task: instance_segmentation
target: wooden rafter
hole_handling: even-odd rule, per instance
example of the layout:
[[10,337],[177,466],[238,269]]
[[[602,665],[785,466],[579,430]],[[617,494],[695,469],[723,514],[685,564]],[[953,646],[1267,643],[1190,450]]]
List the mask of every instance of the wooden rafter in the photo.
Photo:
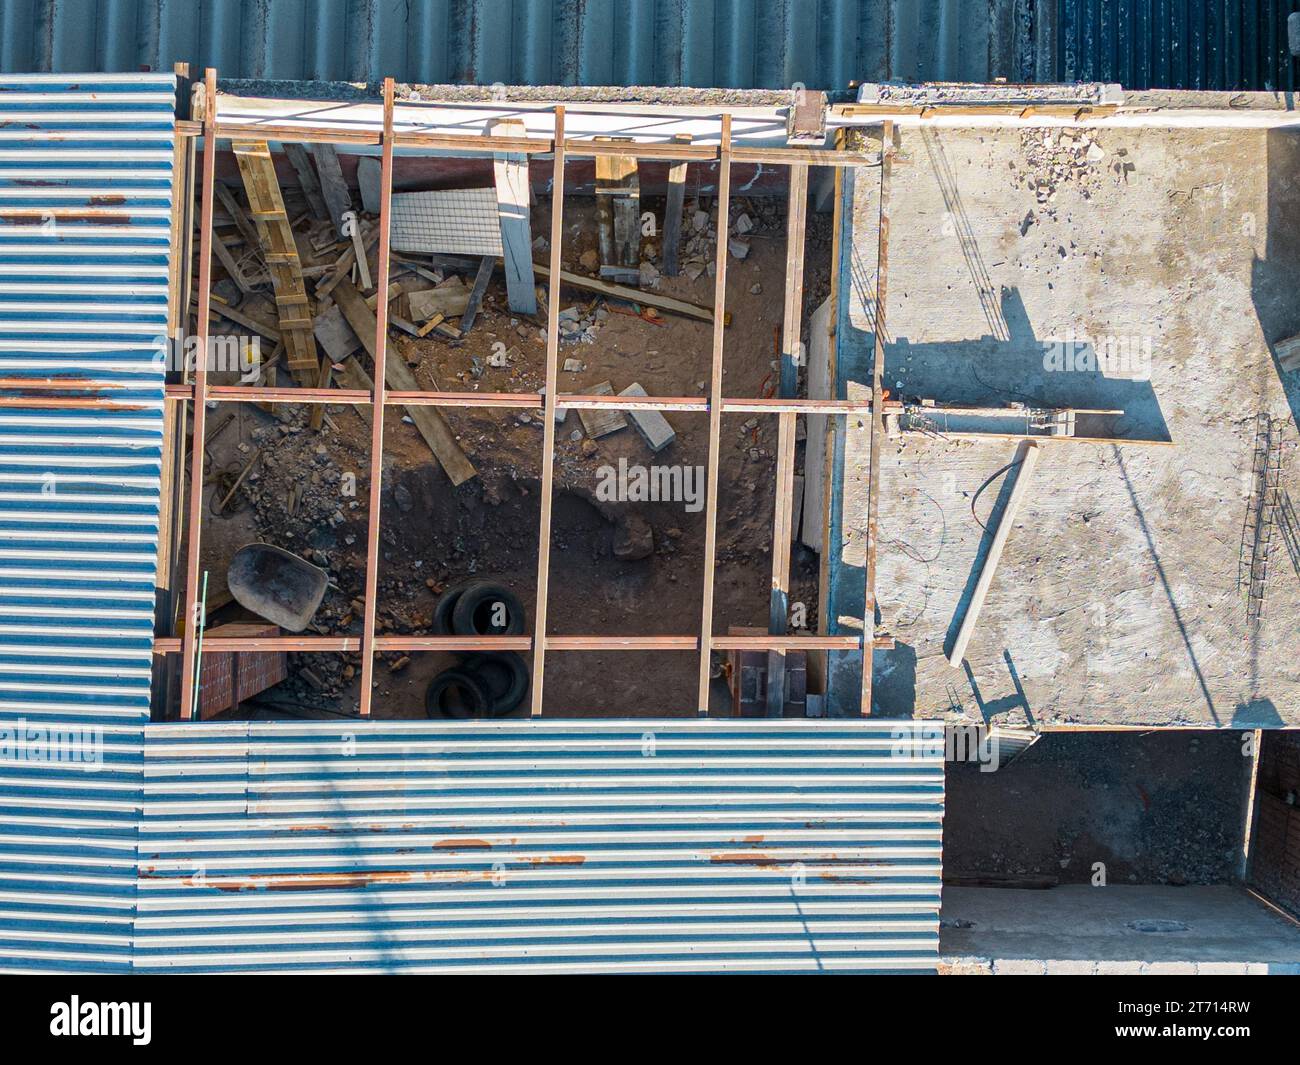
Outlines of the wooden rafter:
[[[376,620],[382,473],[386,358],[388,351],[388,301],[382,298],[377,301],[375,317],[373,415],[371,423],[370,475],[362,644],[362,665],[360,695],[360,714],[363,718],[371,715],[375,658],[375,626]],[[392,139],[394,83],[392,78],[386,78],[383,85],[384,107],[384,132],[382,141],[377,292],[382,294],[388,291],[390,268],[390,218],[394,147]]]
[[722,117],[721,143],[717,205],[717,235],[711,371],[708,450],[705,507],[705,538],[703,564],[703,592],[697,712],[701,717],[708,714],[711,671],[714,583],[714,573],[716,561],[717,517],[722,402],[726,272],[728,249],[731,150],[731,115],[725,113]]
[[195,334],[199,355],[194,366],[192,437],[189,484],[188,539],[183,624],[180,716],[187,721],[193,717],[197,669],[196,652],[196,634],[201,606],[198,601],[200,553],[200,531],[203,497],[203,459],[206,422],[207,351],[208,347],[213,228],[212,224],[215,177],[216,140],[215,131],[216,97],[216,70],[210,67],[205,71],[204,110],[205,135],[201,187],[200,238],[198,292],[199,310]]
[[865,582],[860,710],[863,716],[872,714],[873,667],[876,597],[875,585],[878,538],[878,506],[881,451],[886,447],[883,426],[883,377],[885,353],[890,181],[893,152],[893,123],[887,120],[883,123],[879,204],[878,250],[874,323],[874,351],[872,377],[872,415],[870,423],[868,499],[867,512]]
[[555,279],[560,272],[565,174],[564,124],[565,114],[563,106],[556,106],[554,116],[556,149],[553,165],[550,241],[550,264],[548,290],[546,355],[538,558],[534,628],[535,633],[531,677],[531,714],[538,717],[542,713],[551,536],[558,380],[559,284]]

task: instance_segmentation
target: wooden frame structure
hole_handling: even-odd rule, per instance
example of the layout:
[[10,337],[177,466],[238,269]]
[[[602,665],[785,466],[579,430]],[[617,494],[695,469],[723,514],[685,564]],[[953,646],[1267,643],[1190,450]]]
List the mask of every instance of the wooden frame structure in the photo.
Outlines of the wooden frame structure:
[[[294,636],[206,639],[202,651],[361,652],[360,715],[372,716],[375,654],[385,651],[532,651],[531,714],[543,711],[546,651],[696,651],[699,656],[698,714],[707,715],[713,651],[765,650],[782,661],[790,650],[857,651],[863,647],[863,635],[791,636],[775,620],[768,635],[716,635],[711,631],[721,423],[722,413],[772,414],[779,418],[782,460],[778,471],[774,536],[789,536],[793,503],[793,426],[797,413],[869,416],[873,404],[795,398],[787,386],[774,398],[729,398],[722,396],[727,241],[717,244],[710,389],[707,397],[558,396],[559,284],[548,285],[545,393],[401,392],[385,387],[388,317],[386,300],[377,300],[374,390],[310,387],[208,386],[204,359],[187,383],[166,385],[166,402],[196,406],[190,485],[202,485],[204,411],[207,401],[394,406],[487,407],[543,411],[541,514],[534,632],[523,636],[379,636],[376,627],[383,419],[373,416],[363,628],[360,636]],[[546,634],[557,405],[576,410],[607,408],[709,413],[703,610],[699,634],[632,636]],[[718,218],[729,216],[729,174],[732,163],[782,163],[790,165],[790,233],[797,241],[797,264],[802,267],[808,165],[874,165],[877,161],[863,152],[798,148],[732,148],[729,113],[721,114],[721,145],[620,143],[616,145],[564,138],[564,106],[555,106],[553,138],[449,136],[393,132],[393,80],[384,80],[384,125],[380,134],[218,122],[214,70],[206,71],[202,122],[178,122],[178,134],[215,146],[221,139],[377,145],[382,150],[377,291],[387,292],[390,262],[388,234],[394,148],[452,149],[489,158],[502,151],[554,155],[549,277],[559,276],[565,170],[567,160],[616,152],[638,158],[719,163]],[[182,655],[181,719],[193,718],[198,657],[201,491],[190,490],[183,634],[155,638],[154,653]],[[205,150],[199,189],[200,211],[198,341],[205,351],[209,326],[216,151]],[[793,368],[801,325],[802,269],[787,270],[782,353]],[[788,583],[789,548],[773,542],[773,603]],[[87,402],[79,397],[50,397],[53,406],[75,406]],[[89,403],[116,406],[109,396]]]

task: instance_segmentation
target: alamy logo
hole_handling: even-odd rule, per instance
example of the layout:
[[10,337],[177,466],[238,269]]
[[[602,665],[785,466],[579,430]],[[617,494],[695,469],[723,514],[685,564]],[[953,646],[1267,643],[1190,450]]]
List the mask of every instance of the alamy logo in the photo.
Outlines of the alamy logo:
[[83,1002],[74,994],[68,1002],[54,1002],[51,1007],[50,1034],[56,1036],[130,1036],[134,1045],[143,1046],[151,1042],[151,1003],[123,1002]]
[[99,770],[103,765],[104,743],[102,727],[77,728],[55,725],[29,724],[23,717],[0,723],[0,763],[34,763],[72,765],[91,771]]
[[597,469],[596,498],[603,502],[636,502],[667,501],[684,503],[686,512],[697,512],[703,508],[704,470],[703,466],[655,466],[629,465],[626,458],[619,458],[618,466],[604,465]]

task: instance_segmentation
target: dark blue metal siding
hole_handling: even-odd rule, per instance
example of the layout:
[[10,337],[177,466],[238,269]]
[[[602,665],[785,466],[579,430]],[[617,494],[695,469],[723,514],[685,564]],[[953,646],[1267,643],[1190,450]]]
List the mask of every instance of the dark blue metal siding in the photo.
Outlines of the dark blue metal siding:
[[985,80],[997,75],[1017,79],[1021,73],[1005,67],[1017,51],[1010,46],[1011,12],[1025,0],[646,0],[194,0],[0,0],[0,71],[45,71],[169,69],[178,61],[215,66],[224,78],[373,81],[384,76],[420,83],[559,85],[644,85],[780,89],[801,82],[813,88],[844,89],[850,81],[921,77],[938,80]]
[[1297,60],[1290,55],[1287,42],[1287,15],[1300,9],[1300,0],[1061,0],[1058,42],[1058,63],[1064,80],[1117,82],[1129,89],[1163,88],[1211,90],[1259,90],[1294,91],[1297,79]]

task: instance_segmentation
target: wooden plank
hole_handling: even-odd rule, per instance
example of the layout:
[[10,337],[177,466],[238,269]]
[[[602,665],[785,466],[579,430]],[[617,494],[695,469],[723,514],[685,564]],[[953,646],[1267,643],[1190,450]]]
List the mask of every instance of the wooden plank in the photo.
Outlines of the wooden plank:
[[[833,399],[837,380],[837,297],[841,273],[843,213],[843,169],[836,168],[834,174],[834,190],[832,210],[832,239],[829,294],[827,301],[827,374],[828,396]],[[831,527],[836,435],[842,428],[837,419],[827,418],[824,427],[822,478],[823,490],[815,501],[820,510],[820,528],[823,541]],[[819,609],[818,632],[829,633],[830,567],[830,546],[825,544],[819,556]],[[836,146],[842,147],[847,132],[842,128],[836,131]],[[823,677],[828,675],[828,658],[824,655],[819,663]]]
[[[375,649],[382,487],[385,382],[387,377],[387,300],[380,300],[375,314],[371,312],[350,282],[340,282],[336,298],[359,337],[368,348],[374,361],[377,383],[373,389],[373,414],[371,425],[366,562],[361,644],[362,665],[359,696],[359,714],[363,719],[370,716],[374,684]],[[378,292],[387,293],[390,267],[390,222],[394,153],[393,134],[395,85],[392,78],[385,78],[383,84],[384,119],[381,161],[380,235],[378,261]]]
[[253,222],[235,198],[232,192],[224,182],[218,182],[215,188],[216,193],[227,213],[231,218],[250,249],[258,249],[263,247],[260,235]]
[[703,593],[697,709],[699,716],[708,715],[713,629],[714,573],[716,566],[717,516],[722,404],[726,271],[728,255],[727,226],[729,217],[731,150],[731,114],[723,113],[722,120],[717,205],[717,219],[719,238],[717,242],[713,322],[712,354],[705,512],[706,519],[703,564]]
[[213,249],[227,274],[240,290],[246,294],[254,291],[254,286],[247,278],[231,252],[219,235],[214,234]]
[[883,378],[885,351],[888,262],[890,180],[893,155],[893,122],[885,121],[882,128],[882,156],[879,202],[878,249],[875,306],[872,393],[872,411],[869,450],[869,470],[866,545],[860,713],[865,716],[872,714],[876,593],[875,589],[878,534],[878,506],[881,453],[886,445],[883,427]]
[[[242,312],[219,299],[213,299],[210,305],[209,318],[222,317],[245,327],[275,343],[281,343],[281,333],[275,326],[263,320]],[[191,302],[191,306],[197,314],[197,300]],[[220,242],[214,237],[213,246]]]
[[[552,516],[558,379],[559,319],[559,284],[554,279],[548,287],[546,333],[545,398],[544,402],[539,525],[534,641],[532,664],[530,713],[534,718],[542,714],[545,653],[548,611],[549,565],[552,534]],[[566,155],[564,141],[565,110],[561,104],[554,108],[554,144],[550,241],[550,269],[547,276],[557,280],[560,274]]]
[[[679,249],[684,208],[687,171],[688,164],[683,161],[675,163],[669,168],[667,197],[661,243],[661,253],[662,272],[668,276],[677,276],[679,269]],[[688,143],[692,140],[690,134],[677,134],[673,140],[680,143]]]
[[286,363],[298,384],[311,388],[319,378],[320,362],[313,332],[309,302],[299,260],[295,235],[290,225],[268,145],[262,141],[236,141],[232,145],[269,270],[278,311],[280,332],[285,348]]
[[[342,281],[335,289],[335,300],[344,316],[377,366],[383,365],[386,386],[398,391],[420,391],[419,384],[403,359],[384,359],[379,357],[375,332],[376,313],[370,310],[363,298],[350,281]],[[412,406],[405,409],[454,485],[461,484],[477,475],[475,468],[455,441],[455,437],[445,419],[437,409],[429,406]],[[380,302],[386,319],[387,303]]]
[[[197,673],[196,637],[201,606],[198,601],[200,555],[200,535],[203,507],[203,460],[206,425],[206,399],[207,359],[200,356],[195,365],[192,444],[190,458],[187,558],[183,620],[180,716],[185,721],[193,718],[195,707],[195,680]],[[199,310],[195,336],[199,352],[206,352],[208,345],[214,198],[216,152],[215,147],[216,71],[210,67],[205,71],[204,112],[205,148],[202,167],[198,294]]]
[[808,169],[807,164],[795,164],[790,167],[790,180],[787,215],[786,278],[784,293],[784,318],[783,337],[779,371],[779,394],[786,399],[797,394],[798,366],[804,361],[801,357],[801,326],[807,201]]
[[[588,437],[594,440],[626,428],[628,423],[621,409],[586,409],[578,408],[579,418]],[[615,396],[611,381],[604,381],[592,387],[590,396]]]
[[[797,529],[801,542],[813,551],[823,554],[826,516],[823,510],[826,462],[831,444],[829,437],[830,416],[821,412],[809,412],[806,417],[806,435],[803,513],[804,517]],[[828,298],[810,317],[807,350],[807,393],[810,400],[829,400],[831,387],[830,368],[831,363],[830,336],[832,298]]]
[[345,228],[349,233],[352,244],[360,285],[363,291],[370,290],[373,286],[369,268],[367,250],[361,234],[359,222],[354,216],[346,223]]
[[[560,270],[558,274],[563,285],[599,293],[610,297],[651,307],[708,322],[713,322],[713,309],[664,295]],[[539,277],[550,278],[550,268],[535,263],[535,270]],[[724,324],[730,324],[730,315],[724,313]]]
[[[536,286],[531,247],[530,188],[527,155],[518,153],[499,153],[494,154],[494,174],[509,307],[513,312],[532,315],[537,313]],[[524,122],[508,118],[494,124],[491,131],[494,136],[521,137],[525,135]],[[463,324],[462,328],[467,332],[469,327]]]
[[333,145],[326,143],[313,143],[310,149],[315,162],[324,201],[329,216],[341,235],[343,235],[345,216],[353,210],[350,192],[342,175],[337,153]]
[[[481,261],[474,285],[469,295],[459,328],[462,336],[468,334],[472,328],[483,299],[495,265],[495,256],[485,256]],[[507,267],[509,262],[509,253],[507,249]]]
[[300,187],[315,218],[322,220],[330,220],[331,216],[323,197],[321,186],[307,149],[303,145],[296,143],[284,143],[282,147],[299,180]]
[[1018,447],[1017,458],[1020,462],[1013,487],[983,563],[977,583],[948,657],[950,664],[955,668],[960,668],[968,645],[1020,507],[1029,489],[1031,476],[1037,462],[1040,450],[1037,442],[1023,441]]
[[414,320],[425,321],[439,314],[448,317],[462,316],[467,312],[471,294],[458,277],[450,278],[439,287],[412,292],[408,296],[411,315]]

